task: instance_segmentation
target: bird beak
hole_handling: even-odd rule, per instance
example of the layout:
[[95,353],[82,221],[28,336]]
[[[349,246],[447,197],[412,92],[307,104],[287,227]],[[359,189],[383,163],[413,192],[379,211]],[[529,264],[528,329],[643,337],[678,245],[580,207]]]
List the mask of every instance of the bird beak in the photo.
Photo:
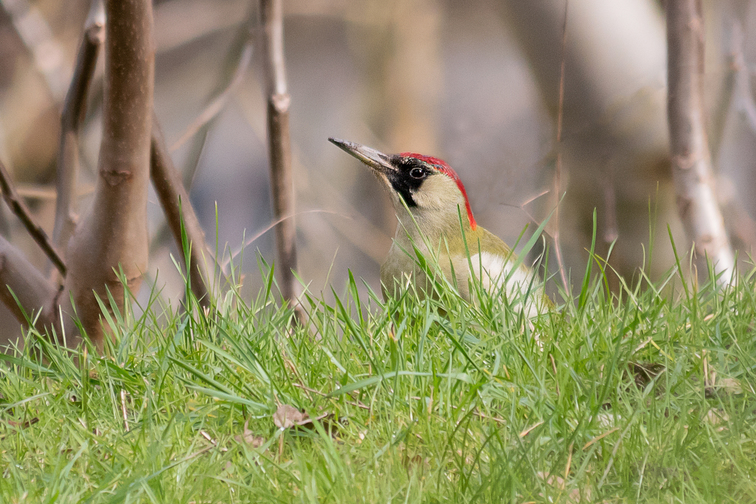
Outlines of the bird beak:
[[397,171],[392,164],[389,156],[376,150],[363,145],[335,138],[329,138],[329,141],[359,160],[366,164],[379,173],[386,175]]

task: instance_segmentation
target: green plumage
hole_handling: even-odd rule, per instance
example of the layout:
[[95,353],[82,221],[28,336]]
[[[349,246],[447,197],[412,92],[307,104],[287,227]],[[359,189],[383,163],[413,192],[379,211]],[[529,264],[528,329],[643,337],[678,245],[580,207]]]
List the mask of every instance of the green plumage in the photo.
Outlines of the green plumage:
[[[529,295],[525,304],[530,314],[534,315],[550,304],[535,273],[520,262],[504,242],[475,222],[464,187],[453,169],[443,161],[435,158],[414,154],[387,155],[373,149],[349,142],[330,139],[337,145],[369,166],[388,191],[399,221],[397,231],[387,257],[381,268],[382,289],[384,297],[395,297],[412,284],[421,296],[433,290],[433,283],[425,272],[441,274],[453,283],[463,298],[475,302],[470,280],[474,277],[480,281],[483,289],[494,295],[505,294],[511,300],[519,300],[522,295]],[[417,251],[429,266],[421,268]]]

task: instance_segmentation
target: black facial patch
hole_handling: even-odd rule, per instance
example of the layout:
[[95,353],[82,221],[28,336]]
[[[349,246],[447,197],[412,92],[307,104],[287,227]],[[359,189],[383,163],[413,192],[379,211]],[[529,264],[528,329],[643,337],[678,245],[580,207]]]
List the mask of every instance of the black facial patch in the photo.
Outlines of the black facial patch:
[[391,157],[390,161],[398,170],[389,174],[389,180],[395,190],[410,208],[418,206],[414,199],[414,195],[420,188],[423,183],[433,172],[425,163],[417,159],[395,155]]

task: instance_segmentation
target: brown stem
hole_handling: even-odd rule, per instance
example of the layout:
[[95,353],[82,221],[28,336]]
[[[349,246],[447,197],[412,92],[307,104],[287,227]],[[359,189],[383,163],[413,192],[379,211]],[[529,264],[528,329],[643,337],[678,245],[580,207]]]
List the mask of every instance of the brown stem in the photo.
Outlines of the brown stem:
[[554,220],[554,230],[552,234],[557,262],[560,273],[561,280],[566,293],[571,291],[567,278],[566,268],[562,254],[560,235],[560,223],[559,208],[561,200],[562,156],[562,134],[564,103],[564,91],[566,59],[567,25],[569,0],[565,0],[564,15],[562,30],[560,73],[557,120],[557,139],[556,137],[557,149],[554,184],[556,202]]
[[[262,35],[261,46],[264,57],[267,94],[267,114],[268,144],[274,217],[277,220],[294,214],[294,192],[292,176],[289,119],[290,96],[287,91],[283,46],[283,13],[282,0],[260,0],[260,22],[262,26]],[[278,255],[278,269],[282,294],[286,300],[293,301],[297,296],[294,272],[297,266],[295,237],[296,233],[295,220],[292,218],[283,220],[276,230],[276,240]]]
[[724,226],[722,215],[716,200],[713,188],[714,178],[704,119],[703,80],[704,26],[700,0],[667,0],[668,83],[668,116],[673,177],[675,181],[678,211],[687,233],[694,245],[699,264],[707,257],[721,274],[719,278],[721,283],[730,283],[734,266],[733,254]]
[[51,306],[57,292],[54,285],[50,282],[10,243],[0,236],[0,299],[11,311],[20,323],[26,325],[27,321],[27,316],[31,317],[34,310],[42,310],[49,312],[46,308]]
[[[208,134],[213,123],[225,105],[232,96],[234,91],[243,80],[252,58],[253,46],[252,27],[256,25],[256,8],[253,16],[251,11],[248,21],[239,27],[235,39],[232,43],[224,61],[222,74],[214,90],[210,93],[207,105],[201,113],[182,134],[179,139],[164,152],[169,155],[187,141],[191,140],[188,150],[187,160],[183,170],[176,168],[181,175],[182,187],[185,192],[190,193],[191,187]],[[167,218],[153,234],[154,238],[151,244],[151,252],[158,243],[162,243],[166,234],[171,231]],[[227,278],[221,268],[213,280],[219,280],[220,286],[224,285]],[[181,248],[181,242],[177,241],[179,248]]]
[[61,131],[56,178],[57,199],[53,239],[56,247],[64,247],[75,228],[76,194],[76,185],[79,166],[79,139],[80,129],[86,110],[88,94],[93,77],[100,48],[104,40],[104,7],[101,0],[93,0],[89,16],[86,22],[84,34],[79,50],[73,76],[66,96],[61,119]]
[[96,297],[105,300],[111,295],[118,309],[122,309],[127,301],[118,272],[126,279],[128,287],[134,292],[139,288],[148,260],[147,211],[154,74],[154,50],[151,0],[106,0],[106,26],[103,119],[103,133],[98,164],[98,176],[92,205],[81,221],[69,242],[68,251],[69,273],[66,278],[62,304],[63,311],[70,315],[72,297],[83,327],[90,339],[102,349],[104,333],[100,323],[101,312]]
[[739,20],[736,19],[731,22],[731,29],[733,41],[732,60],[731,64],[734,71],[734,86],[736,110],[745,122],[749,129],[752,135],[756,135],[756,103],[753,97],[753,92],[751,82],[751,73],[745,58],[745,39],[742,27]]
[[34,240],[40,247],[62,275],[66,275],[66,264],[58,252],[41,226],[35,221],[26,205],[17,192],[14,186],[11,178],[4,164],[0,160],[0,187],[2,190],[2,196],[6,203],[14,214],[18,217]]
[[[203,307],[210,306],[209,288],[214,278],[213,272],[209,265],[209,259],[215,264],[206,243],[204,233],[184,187],[181,175],[174,165],[166,146],[157,117],[153,115],[151,147],[151,179],[179,251],[183,251],[182,236],[182,226],[190,248],[189,265],[185,264],[190,276],[191,289]],[[185,255],[181,253],[182,261],[186,261]]]

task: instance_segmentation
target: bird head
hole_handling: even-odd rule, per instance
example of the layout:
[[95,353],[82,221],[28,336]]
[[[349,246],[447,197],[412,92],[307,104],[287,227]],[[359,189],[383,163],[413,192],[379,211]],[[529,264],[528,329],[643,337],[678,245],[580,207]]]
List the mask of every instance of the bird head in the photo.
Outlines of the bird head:
[[464,186],[456,172],[444,161],[434,157],[408,152],[390,155],[353,142],[330,138],[331,142],[370,167],[372,171],[388,190],[395,210],[401,221],[406,208],[412,213],[413,217],[427,227],[434,226],[458,226],[458,211],[466,212],[471,230],[477,227]]

